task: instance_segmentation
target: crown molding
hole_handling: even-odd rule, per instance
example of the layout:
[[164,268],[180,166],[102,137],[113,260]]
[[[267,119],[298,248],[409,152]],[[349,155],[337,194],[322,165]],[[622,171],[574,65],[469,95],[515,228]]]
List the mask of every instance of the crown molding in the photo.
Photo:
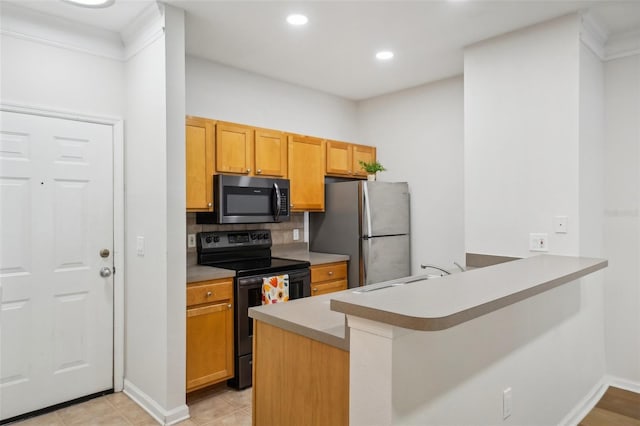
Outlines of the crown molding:
[[608,37],[608,33],[595,19],[592,14],[582,11],[584,12],[580,12],[580,40],[598,56],[601,60],[605,60],[605,48]]
[[1,10],[1,16],[0,34],[6,36],[52,46],[104,58],[121,61],[124,59],[124,51],[122,41],[117,33],[74,22],[63,18],[53,16],[7,2],[2,2],[0,6]]
[[165,23],[165,5],[159,2],[154,2],[147,7],[122,30],[121,37],[124,44],[124,57],[127,61],[160,37],[164,35]]
[[609,39],[605,47],[605,60],[607,61],[635,55],[640,55],[640,29],[637,29],[630,31],[613,35]]

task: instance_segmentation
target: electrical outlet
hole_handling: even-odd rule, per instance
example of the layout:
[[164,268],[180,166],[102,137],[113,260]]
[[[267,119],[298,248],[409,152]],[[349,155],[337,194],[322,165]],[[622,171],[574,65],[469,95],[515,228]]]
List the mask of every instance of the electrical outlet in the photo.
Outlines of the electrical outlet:
[[294,241],[298,241],[300,239],[299,230],[300,229],[293,229],[293,239]]
[[196,235],[194,234],[188,234],[187,247],[190,248],[195,248],[196,246]]
[[510,387],[503,390],[503,419],[507,419],[512,413],[512,390]]
[[529,236],[529,251],[545,252],[549,251],[548,250],[548,237],[547,233],[531,233]]

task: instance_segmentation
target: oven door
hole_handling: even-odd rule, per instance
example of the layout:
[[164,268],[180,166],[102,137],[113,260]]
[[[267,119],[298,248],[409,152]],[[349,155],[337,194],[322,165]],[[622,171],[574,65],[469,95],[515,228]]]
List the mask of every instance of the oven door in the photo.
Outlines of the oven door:
[[215,198],[214,209],[216,213],[217,223],[262,223],[286,221],[290,219],[289,208],[289,181],[285,179],[259,178],[243,176],[221,175],[214,175]]
[[[272,276],[275,274],[267,274],[265,275],[246,277],[241,277],[237,278],[235,305],[236,303],[235,317],[236,356],[243,356],[252,352],[253,321],[248,315],[248,308],[262,305],[262,288],[263,278]],[[289,299],[295,299],[310,296],[310,273],[308,268],[298,270],[275,273],[278,275],[289,274]]]

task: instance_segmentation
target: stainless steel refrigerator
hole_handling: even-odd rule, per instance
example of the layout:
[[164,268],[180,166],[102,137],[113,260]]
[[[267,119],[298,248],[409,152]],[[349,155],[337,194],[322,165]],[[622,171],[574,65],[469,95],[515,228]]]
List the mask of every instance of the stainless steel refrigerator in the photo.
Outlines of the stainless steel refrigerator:
[[406,182],[397,183],[372,181],[352,181],[348,182],[330,183],[325,186],[325,213],[309,213],[310,251],[350,255],[348,275],[348,284],[350,288],[356,287],[411,275],[410,236],[410,207],[408,186]]

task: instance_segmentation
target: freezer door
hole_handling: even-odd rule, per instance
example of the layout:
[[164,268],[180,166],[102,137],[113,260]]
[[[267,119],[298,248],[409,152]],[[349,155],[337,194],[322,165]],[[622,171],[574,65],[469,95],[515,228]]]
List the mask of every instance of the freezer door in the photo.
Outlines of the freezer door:
[[411,275],[410,242],[409,235],[397,235],[399,236],[376,237],[361,240],[362,246],[361,269],[362,273],[360,286],[404,277]]
[[362,225],[361,236],[373,236],[409,234],[409,195],[407,183],[403,182],[398,183],[386,182],[370,182],[366,181],[361,183],[362,199]]

